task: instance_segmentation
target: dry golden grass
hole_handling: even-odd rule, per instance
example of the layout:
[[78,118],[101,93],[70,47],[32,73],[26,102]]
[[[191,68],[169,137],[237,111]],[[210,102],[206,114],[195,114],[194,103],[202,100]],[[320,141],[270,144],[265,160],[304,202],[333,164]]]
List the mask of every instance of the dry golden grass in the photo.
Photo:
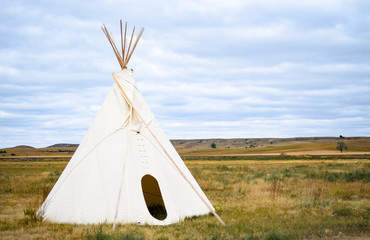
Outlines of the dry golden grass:
[[115,231],[110,224],[100,225],[87,225],[57,224],[32,220],[31,215],[25,215],[24,210],[37,209],[48,191],[54,184],[67,162],[0,162],[0,239],[195,239],[336,239],[365,238],[369,236],[370,191],[370,161],[365,159],[323,160],[244,160],[204,161],[198,160],[186,161],[187,165],[227,226],[221,226],[213,216],[207,216],[192,218],[171,226],[121,225]]

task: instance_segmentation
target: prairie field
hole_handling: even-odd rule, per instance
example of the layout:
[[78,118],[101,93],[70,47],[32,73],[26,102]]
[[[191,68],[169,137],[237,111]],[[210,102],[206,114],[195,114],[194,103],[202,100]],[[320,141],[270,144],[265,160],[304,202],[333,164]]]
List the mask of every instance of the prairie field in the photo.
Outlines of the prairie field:
[[179,223],[168,226],[128,225],[119,225],[114,231],[111,224],[93,225],[59,224],[42,221],[35,217],[35,213],[60,175],[68,161],[0,161],[0,239],[165,239],[369,239],[370,191],[370,161],[368,157],[349,157],[337,159],[278,159],[260,160],[256,159],[242,160],[189,160],[185,162],[226,225],[221,225],[214,216],[210,215],[190,218]]

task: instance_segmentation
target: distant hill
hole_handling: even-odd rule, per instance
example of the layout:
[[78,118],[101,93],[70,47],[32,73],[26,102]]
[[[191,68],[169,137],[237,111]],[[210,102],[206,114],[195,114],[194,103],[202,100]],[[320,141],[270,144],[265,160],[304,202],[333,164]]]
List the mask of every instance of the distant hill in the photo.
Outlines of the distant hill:
[[[254,149],[253,152],[257,151],[257,149],[267,148],[271,148],[274,146],[286,146],[290,145],[299,146],[296,144],[305,144],[310,143],[321,144],[322,147],[329,144],[331,149],[336,150],[336,145],[338,141],[345,141],[349,148],[349,149],[357,151],[368,151],[370,148],[370,137],[346,137],[341,136],[337,137],[304,137],[282,138],[237,138],[225,139],[221,138],[207,139],[175,139],[169,140],[179,152],[185,154],[190,150],[195,150],[200,151],[210,149],[211,145],[215,144],[215,148],[220,149],[250,149],[247,151]],[[64,143],[58,143],[45,148],[77,148],[80,144]],[[24,145],[14,146],[13,149],[37,149],[35,147]],[[353,146],[350,145],[357,145]]]
[[[346,137],[341,136],[337,137],[306,137],[284,138],[257,138],[211,139],[182,139],[170,140],[179,154],[183,159],[202,158],[215,158],[226,157],[241,158],[261,156],[310,156],[335,156],[339,155],[368,157],[370,160],[370,137]],[[52,159],[69,160],[72,156],[79,144],[63,143],[58,143],[45,148],[36,148],[25,145],[21,145],[11,148],[0,149],[0,160],[19,159],[35,160]],[[342,153],[337,150],[338,141],[344,142],[348,149]]]
[[370,137],[346,137],[340,136],[338,137],[305,137],[283,138],[246,138],[224,139],[214,139],[170,140],[176,149],[181,156],[197,156],[224,155],[267,154],[273,153],[284,154],[290,154],[294,153],[305,154],[332,154],[337,152],[337,143],[342,140],[348,147],[348,152],[370,152]]
[[46,147],[49,148],[57,148],[72,147],[76,147],[76,149],[79,145],[80,144],[76,144],[62,143],[58,143],[60,144],[56,144]]
[[34,149],[34,147],[26,145],[19,145],[12,148],[29,148]]
[[211,143],[215,143],[218,147],[227,148],[250,147],[255,147],[259,146],[275,144],[279,143],[298,142],[326,143],[336,143],[337,141],[350,140],[365,140],[369,141],[370,137],[345,137],[304,137],[282,138],[235,138],[225,139],[221,138],[207,139],[182,139],[170,140],[172,144],[178,147],[183,148],[191,148],[195,147],[200,148],[209,148]]

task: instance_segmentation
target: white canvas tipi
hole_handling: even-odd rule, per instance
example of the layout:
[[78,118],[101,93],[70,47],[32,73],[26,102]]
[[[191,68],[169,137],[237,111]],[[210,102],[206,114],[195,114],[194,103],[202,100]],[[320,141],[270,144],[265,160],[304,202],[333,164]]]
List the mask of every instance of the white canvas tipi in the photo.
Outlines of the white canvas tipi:
[[[46,220],[63,223],[114,223],[134,223],[158,225],[165,225],[175,223],[190,216],[207,214],[211,212],[222,222],[207,198],[160,127],[138,89],[133,76],[133,70],[125,68],[142,33],[143,28],[132,46],[132,36],[127,49],[125,38],[122,37],[122,57],[104,25],[103,30],[112,46],[121,66],[121,71],[113,73],[114,83],[92,125],[73,156],[38,212],[39,216]],[[127,24],[124,29],[126,37]]]

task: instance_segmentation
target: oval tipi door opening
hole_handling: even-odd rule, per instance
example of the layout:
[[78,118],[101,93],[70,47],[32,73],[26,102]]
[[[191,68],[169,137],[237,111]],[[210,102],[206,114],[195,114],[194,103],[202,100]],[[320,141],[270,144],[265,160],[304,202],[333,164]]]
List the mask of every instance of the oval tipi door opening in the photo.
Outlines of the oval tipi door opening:
[[143,194],[146,204],[147,207],[151,215],[155,218],[159,220],[163,220],[167,217],[167,213],[166,210],[160,189],[157,181],[153,176],[149,175],[146,175],[142,177],[141,181]]

